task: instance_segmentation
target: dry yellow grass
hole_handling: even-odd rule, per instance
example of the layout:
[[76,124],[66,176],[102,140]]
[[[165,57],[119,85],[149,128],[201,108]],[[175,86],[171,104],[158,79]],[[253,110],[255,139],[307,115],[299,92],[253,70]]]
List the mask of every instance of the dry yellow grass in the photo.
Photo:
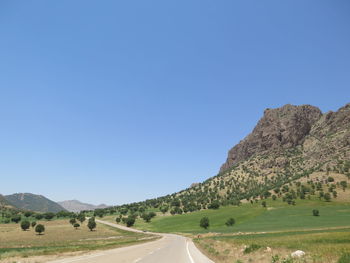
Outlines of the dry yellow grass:
[[45,225],[45,233],[42,235],[37,235],[32,227],[29,231],[22,231],[19,224],[0,224],[0,261],[5,262],[6,258],[13,257],[28,257],[40,255],[57,254],[61,253],[112,248],[146,241],[155,238],[144,234],[136,233],[124,231],[97,223],[96,231],[90,231],[84,223],[78,230],[75,230],[67,220],[56,220],[54,221],[49,221],[37,222]]

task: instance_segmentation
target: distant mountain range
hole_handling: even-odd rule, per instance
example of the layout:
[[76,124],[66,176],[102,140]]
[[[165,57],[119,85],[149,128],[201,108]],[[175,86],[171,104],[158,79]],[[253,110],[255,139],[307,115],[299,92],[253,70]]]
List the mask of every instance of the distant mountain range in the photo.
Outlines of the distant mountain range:
[[96,205],[81,202],[77,200],[70,200],[59,202],[55,202],[49,199],[44,196],[30,193],[17,193],[9,195],[0,195],[0,208],[10,208],[24,210],[28,210],[36,212],[52,212],[56,213],[62,211],[77,212],[90,210],[94,210],[100,208],[107,208],[108,206],[104,204]]
[[29,193],[14,193],[16,194],[8,195],[4,196],[4,197],[8,203],[17,208],[23,210],[28,210],[38,212],[52,212],[57,213],[55,212],[65,211],[65,209],[61,206],[55,202],[41,195],[37,195]]
[[0,207],[13,207],[6,199],[3,195],[0,194]]
[[91,204],[83,203],[77,200],[68,200],[66,201],[58,202],[59,206],[60,205],[67,210],[71,212],[78,212],[86,210],[92,210],[100,208],[107,208],[108,206],[104,204],[101,204],[97,206]]

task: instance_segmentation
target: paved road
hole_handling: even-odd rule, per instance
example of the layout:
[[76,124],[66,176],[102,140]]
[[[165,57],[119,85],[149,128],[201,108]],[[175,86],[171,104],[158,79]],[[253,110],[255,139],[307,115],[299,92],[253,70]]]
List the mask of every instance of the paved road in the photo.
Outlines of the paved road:
[[[150,233],[153,234],[162,236],[162,238],[155,241],[131,246],[113,249],[100,252],[90,253],[86,255],[59,260],[49,262],[51,263],[69,263],[73,262],[80,263],[214,263],[210,260],[199,251],[190,239],[178,235],[157,233]],[[99,220],[95,221],[101,223],[111,226],[130,231],[139,232],[143,232],[138,230],[129,228],[119,225]]]

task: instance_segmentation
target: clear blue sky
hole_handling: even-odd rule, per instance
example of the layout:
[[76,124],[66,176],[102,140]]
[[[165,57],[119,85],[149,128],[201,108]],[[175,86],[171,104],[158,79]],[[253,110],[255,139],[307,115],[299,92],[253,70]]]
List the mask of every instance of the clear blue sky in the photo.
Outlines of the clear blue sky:
[[231,1],[198,0],[194,1],[90,1],[86,0],[34,1],[2,0],[0,4],[0,172],[1,180],[0,193],[27,192],[42,194],[56,201],[76,198],[85,202],[115,204],[142,200],[175,192],[216,174],[229,149],[250,132],[266,108],[277,107],[287,103],[318,105],[323,111],[336,110],[350,100],[350,0]]

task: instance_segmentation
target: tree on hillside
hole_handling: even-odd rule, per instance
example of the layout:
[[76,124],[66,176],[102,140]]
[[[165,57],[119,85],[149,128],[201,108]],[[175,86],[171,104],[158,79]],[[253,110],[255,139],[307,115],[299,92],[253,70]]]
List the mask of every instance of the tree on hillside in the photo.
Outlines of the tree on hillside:
[[83,223],[86,219],[85,214],[81,213],[80,213],[77,218],[80,223],[83,224]]
[[39,214],[35,214],[35,218],[38,220],[41,220],[43,218],[43,214],[37,213]]
[[89,231],[92,231],[96,228],[97,224],[96,225],[95,218],[93,217],[91,217],[88,221],[87,227],[91,230]]
[[208,206],[209,209],[218,209],[220,206],[220,204],[218,200],[215,200],[211,202]]
[[50,220],[54,218],[55,216],[55,214],[51,212],[48,212],[44,214],[44,218],[47,220]]
[[21,221],[21,215],[14,215],[11,219],[12,222],[19,223],[17,222]]
[[331,196],[330,193],[325,193],[324,196],[325,201],[328,202],[331,200]]
[[131,216],[129,216],[126,220],[125,222],[127,227],[129,227],[133,226],[135,222],[135,218]]
[[200,221],[200,227],[205,228],[203,229],[207,229],[210,225],[209,222],[209,218],[207,217],[203,217]]
[[34,228],[36,225],[37,224],[36,221],[33,221],[31,224],[32,227]]
[[262,205],[265,209],[267,205],[266,201],[262,201],[261,205]]
[[24,214],[25,217],[29,217],[34,213],[30,211],[26,211]]
[[30,222],[26,220],[25,220],[21,222],[21,227],[23,231],[25,231],[29,229],[30,227]]
[[330,176],[329,176],[327,180],[329,182],[334,182],[334,178]]
[[169,207],[165,205],[161,207],[160,210],[164,215],[169,209]]
[[343,190],[344,192],[347,187],[347,182],[345,181],[341,181],[340,184]]
[[75,218],[71,218],[69,221],[70,224],[73,225],[76,223],[76,219]]
[[150,214],[149,213],[146,213],[142,214],[141,218],[146,222],[147,222],[147,223],[151,221],[152,218]]
[[38,224],[35,228],[35,232],[39,233],[37,234],[40,235],[45,231],[45,229],[44,225],[40,224]]
[[73,225],[76,230],[80,227],[80,224],[78,223],[76,223]]
[[234,218],[230,218],[226,221],[225,225],[226,223],[226,226],[230,227],[228,226],[233,226],[235,223],[235,219]]
[[313,215],[314,216],[319,216],[319,210],[315,209],[312,211]]

